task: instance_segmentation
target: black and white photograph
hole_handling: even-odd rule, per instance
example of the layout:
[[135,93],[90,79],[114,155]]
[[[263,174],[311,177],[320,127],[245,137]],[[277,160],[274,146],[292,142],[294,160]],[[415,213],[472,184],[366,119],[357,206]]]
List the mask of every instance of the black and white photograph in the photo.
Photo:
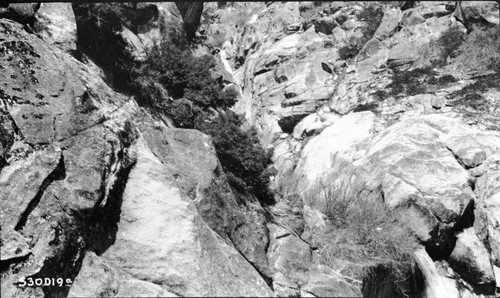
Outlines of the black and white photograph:
[[498,1],[173,1],[46,1],[0,0],[0,298],[154,297],[356,297],[381,298],[500,298],[500,14]]

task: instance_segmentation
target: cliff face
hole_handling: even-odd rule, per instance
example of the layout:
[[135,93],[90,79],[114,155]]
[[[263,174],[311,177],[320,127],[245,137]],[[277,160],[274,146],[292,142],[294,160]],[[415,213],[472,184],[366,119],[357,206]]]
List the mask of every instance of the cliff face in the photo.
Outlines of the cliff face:
[[[180,295],[201,296],[267,296],[273,293],[249,260],[264,271],[267,266],[265,251],[268,241],[267,230],[262,225],[264,219],[262,207],[258,204],[238,205],[223,173],[209,138],[197,131],[171,128],[140,109],[133,99],[113,91],[103,80],[100,74],[58,48],[25,31],[19,23],[1,19],[2,53],[2,157],[4,161],[1,174],[2,222],[2,297],[30,297],[41,295],[99,296],[103,295],[162,296]],[[16,287],[19,278],[64,277],[72,280],[72,287]]]
[[[500,50],[495,42],[481,44],[493,67],[469,63],[466,46],[443,56],[436,44],[443,46],[442,36],[463,34],[464,44],[479,32],[498,31],[498,4],[491,2],[464,2],[457,6],[450,2],[409,2],[401,7],[387,4],[289,2],[177,4],[169,3],[145,3],[126,8],[118,30],[75,33],[88,7],[68,4],[43,4],[21,18],[15,7],[0,10],[0,114],[1,292],[3,297],[74,296],[350,296],[402,296],[397,268],[387,265],[382,257],[361,276],[355,268],[367,266],[359,249],[368,247],[364,238],[374,237],[372,247],[390,248],[391,238],[406,243],[392,223],[376,217],[378,212],[408,227],[407,238],[412,239],[412,262],[406,263],[405,290],[410,297],[453,295],[498,295],[500,282],[500,93],[497,81]],[[221,80],[239,90],[238,99],[232,110],[245,116],[245,126],[256,126],[263,147],[273,153],[270,186],[278,203],[264,207],[256,200],[240,201],[228,181],[210,137],[196,130],[175,128],[166,116],[138,105],[134,97],[115,91],[122,90],[119,59],[143,60],[147,50],[164,35],[182,29],[198,43],[193,53],[215,53]],[[64,278],[65,285],[22,287],[20,281],[39,277]],[[347,206],[343,225],[331,202],[347,196],[349,204],[365,212],[360,216]],[[100,32],[108,32],[113,39],[97,44]],[[353,218],[367,229],[352,227]],[[68,12],[63,19],[58,11]]]

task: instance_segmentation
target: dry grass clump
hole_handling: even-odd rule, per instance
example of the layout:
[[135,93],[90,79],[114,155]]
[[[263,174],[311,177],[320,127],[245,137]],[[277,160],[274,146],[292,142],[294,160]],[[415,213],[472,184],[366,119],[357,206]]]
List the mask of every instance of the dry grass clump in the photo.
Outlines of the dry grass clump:
[[322,180],[308,195],[306,200],[314,203],[328,218],[330,222],[330,228],[320,244],[320,259],[326,265],[350,277],[362,280],[366,278],[378,267],[389,269],[394,277],[396,286],[403,295],[408,292],[410,285],[412,253],[417,245],[417,241],[408,224],[402,221],[399,212],[390,210],[384,203],[381,197],[367,190],[364,183],[353,174],[344,175],[334,174],[328,179]]

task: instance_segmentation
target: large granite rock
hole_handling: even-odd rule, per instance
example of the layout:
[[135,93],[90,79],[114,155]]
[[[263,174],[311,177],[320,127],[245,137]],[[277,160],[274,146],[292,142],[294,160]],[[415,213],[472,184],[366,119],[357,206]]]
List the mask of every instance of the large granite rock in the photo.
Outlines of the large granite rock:
[[71,3],[43,3],[40,8],[36,13],[35,30],[40,37],[50,44],[54,44],[58,45],[67,51],[75,51],[76,49],[77,29],[75,15],[74,15]]
[[88,252],[85,256],[79,274],[75,279],[67,297],[118,297],[122,296],[145,297],[178,297],[178,295],[167,291],[159,285],[152,282],[145,281],[135,278],[117,266],[99,257],[92,252]]
[[477,236],[474,228],[468,228],[458,235],[457,243],[449,259],[450,264],[454,270],[462,276],[466,280],[487,294],[494,293],[495,281],[495,276],[488,251]]
[[142,139],[137,146],[137,163],[131,171],[124,191],[120,217],[117,228],[115,243],[100,256],[117,265],[136,278],[156,284],[160,284],[167,290],[182,296],[268,296],[273,294],[257,272],[236,250],[225,243],[215,234],[203,220],[191,199],[183,193],[169,169],[151,151]]
[[355,160],[357,151],[363,150],[361,145],[370,138],[370,129],[373,127],[375,118],[373,113],[369,112],[361,112],[347,115],[343,117],[330,126],[326,128],[318,135],[312,138],[301,151],[301,159],[298,163],[294,175],[300,177],[299,188],[305,192],[306,189],[316,184],[321,179],[331,173],[332,168],[331,165],[336,160],[347,160],[351,162]]
[[[93,72],[57,47],[49,46],[39,38],[26,32],[20,24],[2,19],[0,25],[2,70],[2,114],[9,116],[15,141],[10,148],[5,166],[0,173],[2,186],[2,253],[6,253],[5,268],[19,268],[2,277],[2,296],[15,297],[36,296],[43,288],[18,289],[13,282],[27,276],[61,277],[73,279],[76,274],[88,240],[85,231],[93,225],[92,214],[100,205],[113,200],[130,163],[127,153],[127,148],[135,137],[126,118],[120,116],[117,110],[118,106],[128,107],[126,97],[116,94]],[[65,295],[69,287],[44,287],[43,291],[52,295]],[[27,247],[32,252],[26,255]]]
[[[25,31],[20,24],[6,20],[0,20],[1,98],[2,129],[9,135],[2,137],[3,163],[0,174],[1,193],[2,255],[2,297],[29,297],[48,296],[152,295],[167,296],[176,295],[271,296],[272,292],[260,274],[269,275],[266,249],[268,241],[262,208],[257,202],[249,202],[246,207],[240,206],[229,188],[209,138],[199,132],[167,128],[165,124],[139,108],[131,99],[114,91],[106,85],[99,74],[60,49]],[[17,288],[16,281],[27,276],[62,277],[75,281],[72,287]]]
[[200,214],[209,227],[230,244],[235,246],[264,276],[270,276],[269,272],[266,251],[268,244],[267,229],[265,225],[264,211],[258,201],[243,203],[238,201],[229,186],[221,165],[218,160],[210,137],[195,130],[168,128],[162,123],[152,124],[147,121],[140,124],[139,127],[153,152],[162,162],[172,174],[182,190],[193,200]]

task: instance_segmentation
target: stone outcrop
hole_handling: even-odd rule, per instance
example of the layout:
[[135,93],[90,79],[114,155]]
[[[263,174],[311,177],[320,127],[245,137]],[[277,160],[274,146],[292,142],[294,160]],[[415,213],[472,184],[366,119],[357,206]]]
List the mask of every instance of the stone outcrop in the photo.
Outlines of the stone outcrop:
[[73,11],[71,3],[43,3],[40,7],[35,16],[35,30],[40,37],[50,44],[55,44],[69,52],[76,50],[77,32],[76,20]]
[[35,19],[35,15],[37,11],[40,7],[40,3],[8,3],[1,6],[0,9],[0,18],[5,18],[13,20],[27,26],[33,26]]
[[[496,265],[495,239],[485,240],[486,235],[496,235],[496,215],[491,212],[496,192],[488,188],[477,192],[496,176],[498,133],[484,131],[484,126],[468,127],[450,103],[449,90],[386,99],[382,104],[369,90],[383,90],[391,81],[392,69],[398,71],[423,65],[434,57],[422,57],[419,50],[436,40],[446,31],[454,27],[465,32],[464,26],[453,17],[454,6],[444,2],[414,2],[405,4],[403,8],[395,7],[384,9],[384,16],[372,39],[367,42],[353,61],[339,61],[337,49],[356,42],[358,31],[364,24],[355,16],[362,8],[355,5],[301,2],[297,12],[291,4],[270,3],[266,8],[252,6],[246,19],[261,22],[258,28],[250,20],[241,31],[233,31],[219,24],[207,24],[206,31],[224,29],[220,43],[235,55],[227,55],[228,64],[234,65],[233,77],[242,90],[242,98],[233,109],[245,115],[247,122],[258,127],[265,147],[272,147],[274,166],[272,188],[289,204],[295,205],[296,197],[287,195],[297,190],[302,194],[319,179],[325,179],[329,173],[352,170],[366,182],[367,191],[375,195],[380,194],[390,208],[407,208],[408,216],[415,219],[414,230],[432,258],[448,260],[456,272],[467,270],[478,271],[479,264],[491,262],[486,279],[490,285]],[[456,237],[472,226],[481,241],[489,243],[483,251],[488,262],[470,261],[468,270],[461,268],[450,256],[457,246]],[[289,225],[271,226],[276,238],[300,241],[293,231],[303,226],[304,234],[300,236],[314,247],[314,238],[323,233],[320,228],[313,228],[294,222],[302,216],[314,214],[307,201],[301,201],[306,204],[280,215]],[[273,35],[267,17],[277,10],[291,15],[290,22],[302,19],[303,28]],[[282,270],[275,277],[275,287],[284,295],[304,295],[289,273],[296,269]],[[215,14],[225,26],[236,21],[225,16],[232,10],[221,8]],[[484,282],[465,275],[463,277],[473,288]],[[485,3],[480,13],[486,19],[493,6]],[[482,221],[469,219],[475,214],[481,214]],[[271,240],[271,246],[279,250],[278,241]],[[295,251],[305,251],[297,241]],[[471,5],[463,2],[464,11],[473,10],[464,8]],[[487,289],[483,293],[493,293],[491,286]]]
[[203,220],[192,200],[182,192],[171,171],[151,152],[144,140],[138,140],[136,156],[137,160],[129,175],[121,204],[120,220],[117,225],[117,232],[115,242],[99,257],[125,269],[131,275],[140,280],[163,286],[169,291],[181,296],[268,296],[272,293],[264,281],[259,275],[234,248],[223,242],[209,227]]
[[[198,132],[170,128],[144,111],[130,98],[115,92],[103,82],[98,74],[60,49],[25,31],[20,24],[2,19],[0,24],[2,71],[2,126],[7,135],[2,145],[5,162],[0,173],[2,209],[2,297],[30,297],[42,295],[98,296],[102,295],[167,296],[186,295],[269,296],[273,294],[261,274],[269,274],[266,252],[267,230],[264,224],[262,207],[256,202],[240,209],[223,173],[209,138]],[[18,289],[16,281],[30,277],[63,277],[71,281],[71,287],[50,286]]]

